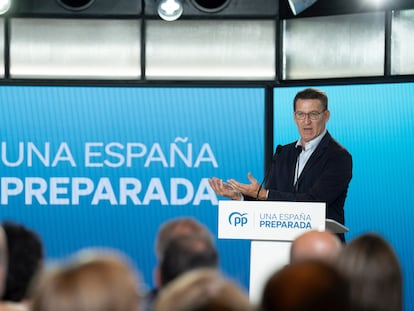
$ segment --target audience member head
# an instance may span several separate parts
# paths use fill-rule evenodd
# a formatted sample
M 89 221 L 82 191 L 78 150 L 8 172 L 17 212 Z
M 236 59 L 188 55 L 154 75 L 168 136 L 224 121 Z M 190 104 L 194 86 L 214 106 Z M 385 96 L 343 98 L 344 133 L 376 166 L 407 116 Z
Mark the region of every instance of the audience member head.
M 159 262 L 161 262 L 164 252 L 167 247 L 169 242 L 177 237 L 181 236 L 192 235 L 201 235 L 206 237 L 213 241 L 213 237 L 207 227 L 202 224 L 195 219 L 190 217 L 182 217 L 170 220 L 162 224 L 158 231 L 155 244 L 155 251 Z
M 348 310 L 349 296 L 349 288 L 345 278 L 330 264 L 319 260 L 308 260 L 294 263 L 285 266 L 273 274 L 266 283 L 264 289 L 260 306 L 261 311 L 312 311 L 316 310 L 323 311 L 343 311 Z
M 304 233 L 299 236 L 292 242 L 290 252 L 290 262 L 292 263 L 310 259 L 316 259 L 321 260 L 332 263 L 336 260 L 342 248 L 342 243 L 339 239 L 338 236 L 329 231 L 322 231 L 312 230 Z
M 188 235 L 186 236 L 180 236 L 170 241 L 166 249 L 160 265 L 161 286 L 164 286 L 171 281 L 186 272 L 198 268 L 206 267 L 217 268 L 218 264 L 218 255 L 215 247 L 210 239 L 204 235 Z
M 185 237 L 196 237 L 191 239 L 198 239 L 209 242 L 201 242 L 208 246 L 207 249 L 211 249 L 214 244 L 213 236 L 206 226 L 191 217 L 179 217 L 165 222 L 160 226 L 157 234 L 155 244 L 155 251 L 157 258 L 157 266 L 154 270 L 154 282 L 156 286 L 150 291 L 146 295 L 143 305 L 146 311 L 152 311 L 153 303 L 158 294 L 160 288 L 178 275 L 194 266 L 197 260 L 199 266 L 201 259 L 193 258 L 186 258 L 182 261 L 178 262 L 178 258 L 182 258 L 186 256 L 184 253 L 190 251 L 192 242 L 185 243 Z M 181 250 L 177 257 L 174 248 L 176 246 L 169 247 L 170 243 L 175 240 L 183 238 L 183 241 L 175 242 Z M 166 259 L 167 248 L 170 249 Z M 162 268 L 165 272 L 160 272 Z
M 7 269 L 7 249 L 6 236 L 3 228 L 0 224 L 0 299 L 3 295 L 5 284 Z
M 349 280 L 351 287 L 351 309 L 354 311 L 366 311 L 370 310 L 383 311 L 402 311 L 402 273 L 399 261 L 394 251 L 389 243 L 379 235 L 375 233 L 366 233 L 352 240 L 345 246 L 338 259 L 338 265 L 339 269 Z
M 245 292 L 233 282 L 223 277 L 216 269 L 200 268 L 186 273 L 174 280 L 163 289 L 155 303 L 154 311 L 249 311 L 253 309 Z
M 8 265 L 5 286 L 2 301 L 21 302 L 27 298 L 27 292 L 34 277 L 41 267 L 42 267 L 44 255 L 43 250 L 43 244 L 37 233 L 21 224 L 7 221 L 2 224 L 6 238 L 8 258 Z
M 67 263 L 44 272 L 39 278 L 32 288 L 32 306 L 31 311 L 139 311 L 139 303 L 138 276 L 133 269 L 126 257 L 118 253 L 110 251 L 92 250 L 87 250 L 75 255 L 75 258 L 71 260 Z

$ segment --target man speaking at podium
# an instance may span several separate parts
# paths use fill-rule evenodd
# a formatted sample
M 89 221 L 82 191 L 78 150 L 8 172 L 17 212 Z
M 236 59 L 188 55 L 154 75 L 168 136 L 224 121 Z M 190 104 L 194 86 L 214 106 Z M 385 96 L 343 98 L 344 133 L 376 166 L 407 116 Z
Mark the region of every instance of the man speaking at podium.
M 300 136 L 298 140 L 283 146 L 278 146 L 272 160 L 272 164 L 261 185 L 249 172 L 248 174 L 249 184 L 244 184 L 232 179 L 225 182 L 218 178 L 214 177 L 209 180 L 210 185 L 217 194 L 235 200 L 259 200 L 282 201 L 315 202 L 323 202 L 327 203 L 326 217 L 335 220 L 344 225 L 344 205 L 350 181 L 352 177 L 352 155 L 332 137 L 326 128 L 330 115 L 327 96 L 323 91 L 309 87 L 297 93 L 293 101 L 294 107 L 293 117 L 298 129 Z M 344 234 L 338 235 L 344 242 Z

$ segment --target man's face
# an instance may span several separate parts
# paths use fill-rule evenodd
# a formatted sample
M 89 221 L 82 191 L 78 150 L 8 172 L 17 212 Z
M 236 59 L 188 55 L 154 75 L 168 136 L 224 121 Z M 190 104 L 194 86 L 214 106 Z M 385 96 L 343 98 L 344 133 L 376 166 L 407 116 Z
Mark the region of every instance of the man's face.
M 296 104 L 294 115 L 294 120 L 298 127 L 299 132 L 303 143 L 307 143 L 321 134 L 325 129 L 327 121 L 328 122 L 330 114 L 329 110 L 323 111 L 323 107 L 319 100 L 315 99 L 297 99 Z

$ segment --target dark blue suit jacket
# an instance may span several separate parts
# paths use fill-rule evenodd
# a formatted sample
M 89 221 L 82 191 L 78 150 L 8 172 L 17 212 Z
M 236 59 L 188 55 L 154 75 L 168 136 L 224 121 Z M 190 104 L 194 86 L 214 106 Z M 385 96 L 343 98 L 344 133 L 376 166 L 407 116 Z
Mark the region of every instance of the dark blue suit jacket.
M 278 148 L 274 155 L 269 174 L 265 184 L 265 189 L 269 189 L 268 200 L 275 201 L 298 201 L 307 202 L 314 201 L 327 203 L 326 217 L 333 219 L 345 225 L 344 214 L 344 205 L 347 194 L 349 184 L 352 177 L 352 158 L 349 152 L 337 142 L 333 139 L 331 135 L 327 132 L 309 159 L 298 179 L 297 189 L 293 184 L 297 157 L 297 151 L 295 147 L 296 142 L 291 143 Z

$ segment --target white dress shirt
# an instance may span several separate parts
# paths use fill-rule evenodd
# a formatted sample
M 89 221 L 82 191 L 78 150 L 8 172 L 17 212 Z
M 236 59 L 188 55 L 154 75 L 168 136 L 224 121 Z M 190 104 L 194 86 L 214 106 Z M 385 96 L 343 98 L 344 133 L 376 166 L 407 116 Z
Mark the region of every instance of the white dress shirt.
M 301 139 L 298 139 L 296 146 L 297 148 L 298 146 L 302 147 L 302 152 L 299 154 L 298 159 L 296 164 L 295 173 L 293 184 L 295 185 L 297 181 L 298 178 L 302 172 L 307 162 L 312 154 L 316 149 L 320 142 L 326 133 L 328 131 L 325 129 L 321 134 L 312 140 L 306 143 L 305 147 L 302 146 Z

